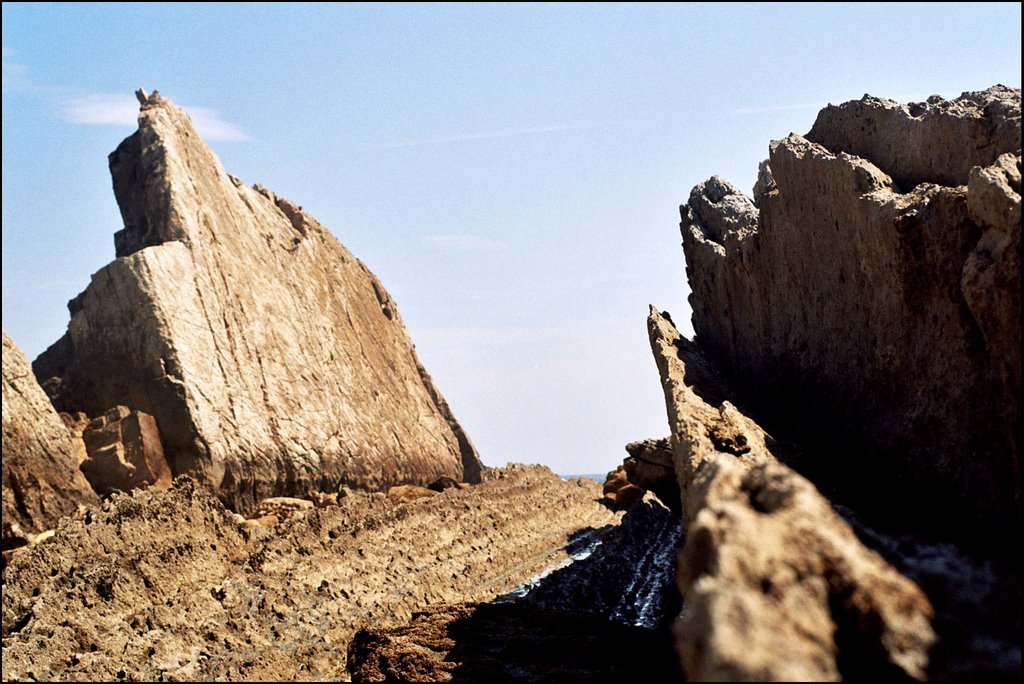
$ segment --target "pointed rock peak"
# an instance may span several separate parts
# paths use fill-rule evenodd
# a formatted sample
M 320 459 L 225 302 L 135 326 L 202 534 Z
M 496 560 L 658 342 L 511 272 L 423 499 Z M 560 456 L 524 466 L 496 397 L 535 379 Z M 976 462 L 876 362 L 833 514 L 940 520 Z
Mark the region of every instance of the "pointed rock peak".
M 297 204 L 258 186 L 250 187 L 232 178 L 199 136 L 188 114 L 160 96 L 140 90 L 139 129 L 111 154 L 108 163 L 125 227 L 114 236 L 118 259 L 95 275 L 89 288 L 76 300 L 66 341 L 42 356 L 38 367 L 61 378 L 59 404 L 95 415 L 123 403 L 154 417 L 173 473 L 189 472 L 212 487 L 236 510 L 246 510 L 262 498 L 349 486 L 380 489 L 397 484 L 427 484 L 442 476 L 478 482 L 482 468 L 475 449 L 418 359 L 396 306 L 382 284 L 315 219 Z

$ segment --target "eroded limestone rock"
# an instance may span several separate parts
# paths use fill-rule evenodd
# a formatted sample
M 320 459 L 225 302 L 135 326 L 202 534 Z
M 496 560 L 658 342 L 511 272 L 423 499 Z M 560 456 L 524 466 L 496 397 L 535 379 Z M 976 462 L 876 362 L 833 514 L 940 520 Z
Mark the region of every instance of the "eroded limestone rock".
M 608 473 L 602 488 L 602 500 L 612 508 L 620 510 L 629 508 L 643 499 L 646 490 L 630 482 L 625 467 L 620 465 L 615 470 Z
M 655 494 L 661 502 L 676 513 L 680 510 L 680 491 L 674 468 L 670 438 L 641 440 L 629 443 L 625 448 L 630 456 L 624 460 L 623 468 L 630 483 Z
M 209 491 L 182 476 L 167 491 L 150 488 L 115 495 L 92 515 L 62 519 L 53 538 L 13 557 L 2 594 L 3 679 L 106 681 L 124 680 L 339 680 L 346 676 L 346 650 L 355 630 L 366 625 L 393 626 L 407 622 L 413 613 L 444 602 L 489 601 L 568 557 L 564 548 L 571 537 L 618 523 L 621 517 L 596 502 L 600 486 L 593 481 L 567 482 L 545 468 L 514 466 L 472 489 L 451 489 L 427 499 L 393 507 L 381 493 L 352 492 L 333 506 L 317 508 L 270 526 L 242 524 Z
M 3 330 L 3 383 L 2 418 L 3 428 L 2 487 L 3 543 L 4 549 L 30 542 L 28 536 L 55 527 L 59 518 L 75 512 L 80 504 L 97 504 L 98 498 L 80 471 L 71 435 L 38 384 L 23 353 Z M 14 532 L 14 525 L 23 533 Z
M 870 161 L 894 180 L 904 193 L 922 182 L 954 187 L 965 185 L 973 167 L 992 165 L 1002 153 L 1019 151 L 1021 144 L 1021 90 L 998 85 L 983 91 L 963 93 L 959 98 L 948 101 L 935 95 L 922 103 L 901 104 L 892 100 L 865 95 L 861 100 L 828 106 L 820 111 L 814 125 L 805 137 L 836 154 L 847 153 Z
M 119 404 L 153 415 L 161 430 L 167 459 L 174 474 L 189 473 L 215 489 L 232 508 L 249 511 L 263 497 L 337 490 L 340 484 L 377 489 L 400 483 L 428 484 L 440 477 L 479 482 L 481 465 L 472 445 L 419 361 L 393 301 L 373 274 L 302 208 L 258 186 L 250 187 L 228 175 L 200 139 L 187 114 L 156 93 L 143 95 L 138 130 L 109 155 L 114 191 L 126 226 L 114 236 L 117 259 L 96 273 L 87 289 L 68 304 L 72 316 L 67 334 L 36 360 L 33 368 L 59 409 L 98 415 Z
M 684 607 L 675 629 L 680 660 L 688 679 L 702 681 L 778 681 L 827 680 L 864 676 L 925 678 L 929 650 L 935 639 L 930 602 L 917 586 L 860 543 L 854 533 L 810 482 L 779 462 L 772 453 L 774 440 L 729 402 L 721 378 L 694 344 L 682 338 L 670 321 L 652 308 L 648 323 L 651 343 L 665 392 L 675 467 L 682 489 L 684 546 L 679 558 L 678 577 Z
M 910 527 L 1006 553 L 1005 538 L 1020 538 L 1020 409 L 1021 393 L 1020 246 L 1020 91 L 999 86 L 953 100 L 904 105 L 872 97 L 823 110 L 810 133 L 774 141 L 757 187 L 757 208 L 718 177 L 695 188 L 680 216 L 696 339 L 762 425 L 806 445 L 801 471 L 843 491 L 877 519 L 898 519 Z

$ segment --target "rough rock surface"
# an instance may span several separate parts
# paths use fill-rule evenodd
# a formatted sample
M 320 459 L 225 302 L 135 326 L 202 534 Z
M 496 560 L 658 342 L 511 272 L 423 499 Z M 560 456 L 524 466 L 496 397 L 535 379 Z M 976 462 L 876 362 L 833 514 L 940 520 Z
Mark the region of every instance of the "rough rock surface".
M 624 466 L 619 465 L 615 470 L 608 473 L 602 487 L 603 501 L 608 505 L 619 510 L 626 509 L 642 500 L 646 490 L 630 482 Z
M 222 500 L 236 510 L 249 510 L 263 497 L 336 490 L 339 484 L 377 489 L 400 483 L 427 484 L 443 476 L 478 482 L 481 465 L 473 447 L 419 361 L 393 301 L 375 276 L 302 208 L 260 186 L 250 187 L 228 174 L 201 140 L 187 115 L 154 92 L 142 103 L 138 130 L 110 154 L 110 169 L 125 228 L 114 235 L 117 259 L 93 275 L 88 288 L 68 304 L 72 317 L 66 334 L 34 362 L 34 370 L 59 410 L 99 415 L 119 404 L 155 417 L 173 474 L 190 473 L 217 490 Z
M 695 189 L 680 215 L 696 341 L 725 373 L 744 406 L 769 430 L 806 446 L 799 468 L 824 486 L 836 487 L 876 518 L 906 521 L 910 527 L 988 547 L 1002 553 L 1019 554 L 1019 544 L 1007 549 L 1005 539 L 1019 539 L 1021 482 L 1020 153 L 1020 91 L 999 86 L 948 102 L 932 97 L 927 103 L 904 105 L 871 97 L 823 110 L 809 134 L 774 141 L 757 186 L 756 206 L 717 176 Z
M 868 160 L 891 177 L 901 191 L 906 192 L 922 182 L 954 187 L 965 185 L 972 168 L 990 166 L 1002 153 L 1019 151 L 1021 144 L 1021 111 L 1020 90 L 997 85 L 984 91 L 963 93 L 959 98 L 949 101 L 934 95 L 925 102 L 906 104 L 866 95 L 860 100 L 824 107 L 805 138 L 837 154 L 843 152 Z
M 678 596 L 673 586 L 675 549 L 679 539 L 678 517 L 651 499 L 630 508 L 619 524 L 576 534 L 567 549 L 573 562 L 547 572 L 490 603 L 433 606 L 415 615 L 408 625 L 396 628 L 371 628 L 358 631 L 349 648 L 349 669 L 354 681 L 590 681 L 620 678 L 626 681 L 680 681 L 668 627 L 678 610 Z
M 675 473 L 670 438 L 640 440 L 629 443 L 625 448 L 630 456 L 624 460 L 623 468 L 630 483 L 655 494 L 663 504 L 678 513 L 680 505 L 680 492 Z
M 172 477 L 164 454 L 159 431 L 152 416 L 123 406 L 117 406 L 91 421 L 81 433 L 88 457 L 80 464 L 80 468 L 94 490 L 103 497 L 115 491 L 129 491 L 137 487 L 154 486 L 165 488 L 170 486 Z
M 358 632 L 349 649 L 352 682 L 573 682 L 622 681 L 667 682 L 680 680 L 667 636 L 631 626 L 594 620 L 592 616 L 535 608 L 526 604 L 450 604 L 416 615 L 408 626 Z
M 724 383 L 694 344 L 683 339 L 669 320 L 652 308 L 648 323 L 651 343 L 665 393 L 676 471 L 682 493 L 685 542 L 679 558 L 678 577 L 684 607 L 675 629 L 681 663 L 689 680 L 772 680 L 793 681 L 872 677 L 925 679 L 929 651 L 936 637 L 931 627 L 932 607 L 920 589 L 860 543 L 854 533 L 810 482 L 780 463 L 771 452 L 775 441 L 727 400 Z
M 130 495 L 115 494 L 102 511 L 62 519 L 52 539 L 15 556 L 8 567 L 2 599 L 3 679 L 72 680 L 258 680 L 333 679 L 345 677 L 347 644 L 358 627 L 371 623 L 385 627 L 401 625 L 433 603 L 489 601 L 565 558 L 568 539 L 614 524 L 622 518 L 598 503 L 599 484 L 588 480 L 564 481 L 543 467 L 516 466 L 489 473 L 486 482 L 468 489 L 451 488 L 426 499 L 396 506 L 381 493 L 352 493 L 327 508 L 314 508 L 272 527 L 243 526 L 207 490 L 180 476 L 169 490 L 137 489 Z
M 2 397 L 2 508 L 4 549 L 27 542 L 25 534 L 38 533 L 54 527 L 61 516 L 75 512 L 79 504 L 96 504 L 98 499 L 79 469 L 70 433 L 38 384 L 23 353 L 3 330 L 2 371 L 3 376 Z

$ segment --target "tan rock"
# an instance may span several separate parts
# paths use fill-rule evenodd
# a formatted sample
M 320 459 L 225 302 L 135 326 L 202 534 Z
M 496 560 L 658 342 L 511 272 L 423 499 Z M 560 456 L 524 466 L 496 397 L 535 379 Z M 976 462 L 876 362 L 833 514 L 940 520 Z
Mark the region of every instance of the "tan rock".
M 275 516 L 279 520 L 284 520 L 311 511 L 315 506 L 313 501 L 289 497 L 271 497 L 261 501 L 251 518 L 260 518 L 268 516 Z
M 36 360 L 34 369 L 61 410 L 100 414 L 119 404 L 153 415 L 162 433 L 167 460 L 175 473 L 190 473 L 218 491 L 223 500 L 238 511 L 251 510 L 262 497 L 337 490 L 340 484 L 379 489 L 400 482 L 427 484 L 442 476 L 479 482 L 481 465 L 472 445 L 419 361 L 392 298 L 371 272 L 314 219 L 294 203 L 230 177 L 200 139 L 188 115 L 154 92 L 141 107 L 138 132 L 126 139 L 109 158 L 115 193 L 126 226 L 114 236 L 117 259 L 94 275 L 88 288 L 68 305 L 72 315 L 67 334 Z
M 164 455 L 160 434 L 153 416 L 137 411 L 132 411 L 124 406 L 116 406 L 90 422 L 82 432 L 82 438 L 88 457 L 79 466 L 95 491 L 104 496 L 114 491 L 127 491 L 139 487 L 153 486 L 163 488 L 170 486 L 172 475 Z
M 678 514 L 680 505 L 680 492 L 674 468 L 670 439 L 664 438 L 641 440 L 629 443 L 625 447 L 630 456 L 623 462 L 623 468 L 630 483 L 642 489 L 654 492 L 661 502 Z
M 652 308 L 648 323 L 652 347 L 664 387 L 676 470 L 681 484 L 685 541 L 677 571 L 684 609 L 675 627 L 678 651 L 687 679 L 698 681 L 753 681 L 832 680 L 854 676 L 901 675 L 923 680 L 934 636 L 931 605 L 920 589 L 860 543 L 854 533 L 810 482 L 777 461 L 771 450 L 775 441 L 724 398 L 728 390 L 694 344 L 680 337 L 672 323 Z
M 846 153 L 868 160 L 893 179 L 901 191 L 909 191 L 922 182 L 954 187 L 966 184 L 972 167 L 992 165 L 1002 153 L 1019 151 L 1021 144 L 1021 90 L 998 85 L 983 91 L 963 93 L 959 98 L 949 101 L 934 95 L 925 102 L 905 104 L 866 95 L 861 100 L 828 106 L 820 111 L 814 125 L 805 137 L 837 154 Z
M 767 429 L 806 446 L 800 468 L 821 483 L 836 487 L 871 515 L 898 519 L 935 534 L 1005 553 L 1005 538 L 1020 538 L 1021 462 L 1020 433 L 1020 90 L 997 87 L 948 102 L 933 98 L 927 103 L 904 105 L 872 97 L 823 110 L 810 133 L 772 142 L 756 205 L 719 177 L 697 186 L 680 212 L 694 329 L 704 353 L 727 373 L 737 395 Z
M 84 431 L 88 426 L 90 422 L 89 418 L 84 412 L 66 413 L 62 412 L 59 415 L 69 432 L 71 437 L 74 456 L 76 461 L 79 465 L 88 458 L 88 452 L 85 446 L 82 435 Z
M 388 489 L 387 494 L 388 500 L 394 504 L 402 504 L 411 502 L 421 498 L 430 497 L 436 495 L 438 491 L 415 485 L 398 485 Z
M 399 508 L 391 505 L 383 494 L 354 491 L 337 506 L 312 510 L 275 530 L 240 524 L 209 491 L 180 476 L 169 490 L 142 489 L 114 496 L 90 517 L 62 520 L 53 538 L 16 556 L 7 570 L 2 595 L 3 679 L 71 680 L 112 681 L 143 681 L 344 680 L 347 647 L 356 630 L 369 624 L 401 624 L 433 604 L 458 601 L 488 602 L 568 558 L 567 539 L 618 524 L 624 518 L 596 502 L 600 489 L 597 482 L 569 483 L 545 468 L 516 466 L 501 470 L 506 476 Z
M 55 527 L 60 517 L 74 513 L 80 504 L 96 504 L 98 499 L 79 469 L 70 433 L 37 383 L 25 355 L 3 331 L 3 388 L 2 417 L 3 429 L 2 488 L 4 549 L 21 537 L 11 530 L 15 524 L 27 534 L 36 533 Z
M 614 509 L 619 510 L 627 509 L 642 500 L 647 490 L 630 482 L 624 466 L 619 466 L 616 470 L 609 472 L 603 487 L 603 500 Z

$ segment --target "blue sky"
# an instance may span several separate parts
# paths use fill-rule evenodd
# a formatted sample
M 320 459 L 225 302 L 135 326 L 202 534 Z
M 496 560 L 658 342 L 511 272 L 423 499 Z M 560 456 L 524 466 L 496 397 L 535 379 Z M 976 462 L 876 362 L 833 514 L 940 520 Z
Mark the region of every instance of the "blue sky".
M 1020 4 L 682 5 L 60 5 L 3 3 L 3 326 L 32 359 L 60 336 L 67 325 L 66 304 L 113 255 L 113 232 L 121 227 L 105 158 L 134 127 L 136 87 L 156 88 L 189 111 L 229 172 L 292 199 L 310 211 L 381 278 L 398 304 L 422 359 L 488 464 L 540 461 L 560 472 L 601 472 L 622 461 L 625 442 L 667 433 L 663 396 L 645 335 L 646 306 L 653 302 L 682 324 L 690 317 L 677 215 L 692 186 L 718 173 L 749 192 L 771 139 L 808 131 L 819 107 L 871 94 L 907 101 L 1003 84 L 1020 87 Z

